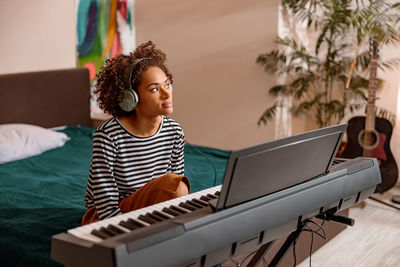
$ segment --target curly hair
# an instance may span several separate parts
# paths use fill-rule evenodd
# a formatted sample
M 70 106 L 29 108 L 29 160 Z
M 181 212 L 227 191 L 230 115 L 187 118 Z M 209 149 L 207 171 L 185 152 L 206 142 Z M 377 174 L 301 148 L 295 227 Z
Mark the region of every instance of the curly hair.
M 132 87 L 137 91 L 135 88 L 138 88 L 142 80 L 142 76 L 144 72 L 151 67 L 159 67 L 166 75 L 172 84 L 172 75 L 166 65 L 166 54 L 159 49 L 155 48 L 155 44 L 151 41 L 149 41 L 140 45 L 132 52 L 128 55 L 119 55 L 111 59 L 106 60 L 105 64 L 97 75 L 97 79 L 94 92 L 97 97 L 97 102 L 99 103 L 99 107 L 105 112 L 110 114 L 114 117 L 128 115 L 135 111 L 127 112 L 119 107 L 117 99 L 120 92 L 130 87 L 129 84 L 129 76 L 135 61 L 142 58 L 150 58 L 147 60 L 143 60 L 134 65 L 134 73 L 132 73 Z

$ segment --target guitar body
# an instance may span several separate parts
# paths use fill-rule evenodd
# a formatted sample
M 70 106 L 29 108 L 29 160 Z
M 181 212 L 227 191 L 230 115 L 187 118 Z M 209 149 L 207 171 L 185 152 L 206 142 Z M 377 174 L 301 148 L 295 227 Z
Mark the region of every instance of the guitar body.
M 375 118 L 375 129 L 379 134 L 379 138 L 378 145 L 373 149 L 370 152 L 371 157 L 376 157 L 380 163 L 380 170 L 382 179 L 382 183 L 377 186 L 377 192 L 384 192 L 390 189 L 396 184 L 398 177 L 398 169 L 390 148 L 390 142 L 393 129 L 392 125 L 388 120 L 381 118 Z M 360 137 L 359 139 L 360 132 L 364 131 L 365 127 L 365 117 L 352 117 L 348 122 L 347 133 L 347 143 L 344 150 L 340 156 L 343 158 L 351 158 L 362 157 L 364 149 L 360 143 Z

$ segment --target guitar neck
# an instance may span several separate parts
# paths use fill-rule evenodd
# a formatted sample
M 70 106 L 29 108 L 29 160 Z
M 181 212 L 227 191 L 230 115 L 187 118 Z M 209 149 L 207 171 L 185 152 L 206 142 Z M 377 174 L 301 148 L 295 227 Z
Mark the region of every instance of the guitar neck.
M 365 123 L 364 136 L 363 140 L 364 144 L 363 155 L 366 156 L 370 156 L 371 151 L 365 147 L 370 146 L 376 142 L 379 138 L 378 136 L 375 136 L 376 140 L 374 140 L 373 133 L 375 130 L 375 117 L 376 111 L 375 105 L 377 84 L 376 80 L 377 74 L 377 60 L 378 56 L 377 49 L 378 51 L 377 43 L 375 38 L 371 38 L 370 41 L 371 46 L 370 47 L 370 74 L 368 88 L 368 99 L 366 109 L 366 116 Z
M 366 110 L 366 117 L 365 130 L 366 132 L 370 132 L 374 130 L 375 128 L 375 120 L 376 106 L 375 108 L 376 93 L 375 95 L 377 84 L 376 86 L 377 66 L 377 62 L 376 58 L 371 60 L 370 74 L 368 90 L 368 98 Z

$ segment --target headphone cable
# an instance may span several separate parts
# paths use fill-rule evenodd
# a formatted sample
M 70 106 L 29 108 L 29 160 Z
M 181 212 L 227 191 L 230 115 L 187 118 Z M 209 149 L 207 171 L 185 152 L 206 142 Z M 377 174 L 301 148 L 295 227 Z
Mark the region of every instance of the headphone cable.
M 206 156 L 202 151 L 191 144 L 184 138 L 184 143 L 185 143 L 195 150 L 200 154 L 207 159 L 213 168 L 214 174 L 214 187 L 216 186 L 217 178 L 217 172 L 216 168 L 214 164 L 209 157 Z M 167 121 L 172 129 L 179 135 L 178 131 L 173 126 L 170 121 L 171 120 L 168 116 L 164 116 L 168 119 Z

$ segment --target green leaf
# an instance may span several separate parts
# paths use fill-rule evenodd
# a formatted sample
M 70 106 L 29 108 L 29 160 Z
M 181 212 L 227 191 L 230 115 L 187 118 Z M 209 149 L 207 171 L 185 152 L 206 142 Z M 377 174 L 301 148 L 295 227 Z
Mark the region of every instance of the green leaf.
M 345 112 L 353 112 L 362 108 L 365 104 L 369 83 L 370 53 L 367 47 L 370 36 L 376 36 L 381 46 L 389 46 L 400 43 L 399 29 L 400 19 L 400 1 L 393 4 L 383 0 L 282 0 L 282 6 L 288 14 L 293 14 L 295 18 L 294 23 L 303 22 L 307 23 L 307 28 L 313 26 L 317 34 L 315 42 L 311 42 L 305 47 L 300 36 L 288 36 L 284 38 L 276 38 L 279 49 L 260 55 L 257 59 L 257 63 L 261 65 L 268 74 L 273 74 L 284 79 L 282 83 L 271 87 L 268 92 L 272 97 L 285 96 L 291 96 L 294 102 L 291 111 L 296 116 L 306 116 L 313 119 L 317 125 L 324 126 L 338 121 L 344 117 Z M 397 68 L 400 63 L 400 58 L 391 58 L 383 61 L 379 58 L 378 65 L 379 71 L 393 70 Z M 275 117 L 277 104 L 267 109 L 260 118 L 259 123 L 265 123 Z M 381 88 L 383 81 L 378 79 L 378 88 Z M 347 89 L 346 87 L 349 75 L 351 80 Z M 380 112 L 381 115 L 388 116 L 386 112 Z M 354 69 L 350 69 L 354 60 Z
M 273 120 L 274 117 L 276 113 L 277 108 L 277 104 L 274 104 L 274 105 L 268 108 L 264 112 L 261 116 L 258 121 L 258 125 L 262 124 L 267 125 L 267 123 L 269 120 Z

